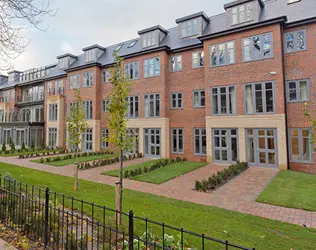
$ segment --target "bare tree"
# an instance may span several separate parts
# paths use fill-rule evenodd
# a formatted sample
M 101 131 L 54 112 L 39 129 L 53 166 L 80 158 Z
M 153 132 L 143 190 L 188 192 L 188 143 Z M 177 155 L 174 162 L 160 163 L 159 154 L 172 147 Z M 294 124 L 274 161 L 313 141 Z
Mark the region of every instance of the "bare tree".
M 30 28 L 35 28 L 42 31 L 46 31 L 48 27 L 44 28 L 40 27 L 46 16 L 54 16 L 57 11 L 50 8 L 50 0 L 0 0 L 0 70 L 8 70 L 11 66 L 11 60 L 17 58 L 26 48 L 30 41 L 25 36 L 25 31 Z

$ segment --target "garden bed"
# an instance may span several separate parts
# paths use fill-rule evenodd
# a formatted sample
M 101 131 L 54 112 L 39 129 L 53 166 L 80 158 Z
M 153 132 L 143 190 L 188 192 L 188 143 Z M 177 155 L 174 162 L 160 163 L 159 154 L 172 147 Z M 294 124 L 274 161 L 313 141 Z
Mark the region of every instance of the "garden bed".
M 205 192 L 215 190 L 222 186 L 243 172 L 247 169 L 248 169 L 248 164 L 244 162 L 237 162 L 236 164 L 229 166 L 229 168 L 219 171 L 215 174 L 214 174 L 207 179 L 204 179 L 200 181 L 196 179 L 195 186 L 195 190 Z
M 196 169 L 202 167 L 208 163 L 202 162 L 190 162 L 183 158 L 179 157 L 175 159 L 159 159 L 146 162 L 129 166 L 123 169 L 123 178 L 127 178 L 135 180 L 157 184 L 160 184 L 185 174 Z M 114 170 L 102 173 L 102 174 L 117 177 L 119 177 L 120 171 L 119 169 Z

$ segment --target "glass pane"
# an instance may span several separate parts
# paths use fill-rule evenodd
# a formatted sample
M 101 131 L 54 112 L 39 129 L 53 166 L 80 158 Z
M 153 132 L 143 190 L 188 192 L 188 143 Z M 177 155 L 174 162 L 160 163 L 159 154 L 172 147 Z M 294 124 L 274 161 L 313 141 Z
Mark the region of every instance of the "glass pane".
M 253 44 L 252 51 L 253 55 L 253 59 L 260 59 L 261 57 L 261 45 L 260 36 L 255 36 L 252 38 Z
M 248 135 L 253 135 L 254 133 L 255 132 L 251 129 L 248 129 L 247 132 Z
M 258 130 L 258 135 L 260 136 L 264 136 L 265 134 L 265 130 Z
M 266 91 L 266 112 L 272 112 L 274 111 L 274 107 L 273 102 L 274 104 L 273 97 L 273 90 L 270 90 Z
M 220 150 L 215 150 L 215 156 L 214 154 L 215 160 L 221 160 L 220 157 Z
M 221 139 L 221 146 L 222 148 L 226 148 L 227 146 L 227 137 L 226 136 L 222 136 Z
M 302 50 L 306 49 L 305 42 L 305 32 L 303 31 L 298 31 L 297 34 L 297 48 L 298 50 Z
M 266 164 L 266 153 L 264 152 L 260 152 L 259 155 L 259 162 L 263 164 Z
M 294 136 L 298 136 L 298 130 L 292 130 L 292 134 L 291 132 L 292 138 Z
M 262 113 L 263 111 L 263 102 L 262 95 L 262 91 L 256 91 L 255 94 L 256 112 L 258 113 Z
M 258 140 L 258 147 L 261 149 L 266 149 L 265 140 L 265 138 L 263 137 L 259 137 Z
M 262 56 L 267 57 L 271 57 L 272 55 L 272 38 L 271 34 L 267 34 L 263 36 L 264 42 L 264 55 Z
M 248 162 L 253 163 L 255 162 L 254 157 L 254 138 L 248 138 L 248 146 L 247 150 L 248 150 L 247 158 Z
M 268 153 L 268 164 L 274 164 L 272 165 L 276 164 L 275 157 L 275 153 Z
M 215 45 L 214 44 L 211 48 L 211 66 L 216 66 L 217 64 L 217 52 L 216 54 L 217 46 Z
M 302 136 L 305 137 L 309 137 L 309 130 L 302 130 Z
M 306 161 L 310 161 L 311 159 L 310 145 L 310 141 L 309 138 L 302 138 L 302 152 L 303 160 Z
M 289 99 L 292 100 L 297 100 L 296 86 L 296 82 L 289 82 Z
M 238 157 L 238 151 L 237 138 L 232 138 L 231 141 L 231 147 L 232 153 L 231 151 L 232 157 L 232 161 L 237 161 Z
M 252 85 L 246 85 L 245 89 L 246 105 L 246 113 L 253 113 L 253 109 L 252 96 Z
M 227 161 L 227 150 L 222 150 L 222 159 L 223 161 Z
M 299 142 L 298 138 L 292 138 L 292 143 L 291 148 L 292 152 L 291 159 L 294 160 L 299 160 Z
M 269 149 L 274 150 L 275 149 L 274 138 L 267 138 L 268 148 Z
M 308 99 L 308 90 L 307 81 L 300 81 L 300 100 L 303 101 L 307 101 Z
M 218 114 L 218 95 L 216 94 L 214 95 L 213 93 L 212 98 L 212 113 L 214 114 Z M 213 88 L 213 92 L 214 94 L 214 90 Z M 217 88 L 216 91 L 217 93 Z
M 220 147 L 220 141 L 219 137 L 214 137 L 214 147 Z
M 294 45 L 294 34 L 292 33 L 288 33 L 290 34 L 286 34 L 286 50 L 287 52 L 291 52 L 295 50 Z

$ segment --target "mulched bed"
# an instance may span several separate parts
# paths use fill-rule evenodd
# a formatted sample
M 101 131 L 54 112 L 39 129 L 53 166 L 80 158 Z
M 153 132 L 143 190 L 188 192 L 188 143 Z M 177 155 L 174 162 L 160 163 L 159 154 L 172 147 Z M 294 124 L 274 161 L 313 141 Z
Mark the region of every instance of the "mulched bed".
M 35 242 L 31 240 L 21 233 L 15 231 L 5 226 L 1 223 L 0 224 L 0 238 L 7 242 L 12 246 L 13 246 L 18 249 L 25 250 L 43 250 L 44 248 L 37 242 Z

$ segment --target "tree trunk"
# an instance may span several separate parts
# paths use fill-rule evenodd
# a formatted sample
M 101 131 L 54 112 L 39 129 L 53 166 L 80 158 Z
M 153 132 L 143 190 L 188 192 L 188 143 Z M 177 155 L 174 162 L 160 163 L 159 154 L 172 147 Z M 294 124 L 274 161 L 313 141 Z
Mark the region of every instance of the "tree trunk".
M 123 156 L 124 152 L 122 149 L 120 152 L 120 212 L 122 212 L 122 208 L 123 196 Z M 120 224 L 122 224 L 122 215 L 121 213 L 119 214 L 120 218 Z
M 76 147 L 76 161 L 74 165 L 74 191 L 77 191 L 78 189 L 78 147 Z

